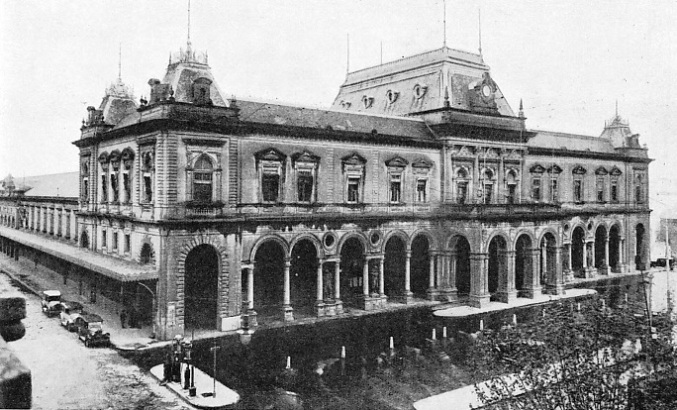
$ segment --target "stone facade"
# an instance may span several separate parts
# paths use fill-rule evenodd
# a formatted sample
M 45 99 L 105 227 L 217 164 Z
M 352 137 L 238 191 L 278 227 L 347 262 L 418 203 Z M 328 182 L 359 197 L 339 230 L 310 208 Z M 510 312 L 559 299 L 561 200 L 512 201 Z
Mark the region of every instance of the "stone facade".
M 162 339 L 195 327 L 232 330 L 276 317 L 291 321 L 303 315 L 336 316 L 349 309 L 379 310 L 389 303 L 408 303 L 417 298 L 484 306 L 491 300 L 506 302 L 545 293 L 560 293 L 573 276 L 591 276 L 644 268 L 649 257 L 648 154 L 618 115 L 599 138 L 526 129 L 522 107 L 516 116 L 480 56 L 446 48 L 349 74 L 330 111 L 224 98 L 204 58 L 196 58 L 190 47 L 171 61 L 163 80 L 150 79 L 151 99 L 134 103 L 120 79 L 98 109 L 91 107 L 76 145 L 80 150 L 80 193 L 75 207 L 23 203 L 27 212 L 16 228 L 52 234 L 54 214 L 69 217 L 66 232 L 73 245 L 128 264 L 153 270 L 150 293 L 142 297 L 153 297 L 153 320 Z M 0 207 L 7 225 L 15 214 Z M 118 280 L 131 284 L 135 277 L 122 275 Z

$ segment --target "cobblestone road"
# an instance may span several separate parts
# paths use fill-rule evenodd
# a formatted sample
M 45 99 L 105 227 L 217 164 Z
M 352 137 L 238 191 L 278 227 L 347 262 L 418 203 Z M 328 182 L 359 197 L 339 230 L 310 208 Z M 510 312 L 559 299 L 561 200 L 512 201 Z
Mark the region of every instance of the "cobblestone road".
M 26 328 L 26 335 L 20 340 L 8 344 L 32 372 L 33 394 L 33 409 L 190 409 L 187 405 L 155 380 L 152 376 L 142 370 L 110 348 L 85 348 L 75 333 L 71 333 L 60 326 L 58 318 L 49 318 L 41 312 L 40 300 L 36 295 L 24 293 L 26 298 L 27 318 L 23 320 Z M 0 272 L 0 293 L 3 288 L 14 287 L 6 275 Z

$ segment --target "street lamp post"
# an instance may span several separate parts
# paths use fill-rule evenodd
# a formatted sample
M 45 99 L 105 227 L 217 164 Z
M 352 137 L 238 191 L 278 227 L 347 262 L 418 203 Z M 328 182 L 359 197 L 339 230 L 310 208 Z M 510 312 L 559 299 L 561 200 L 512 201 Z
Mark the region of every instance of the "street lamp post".
M 212 397 L 216 398 L 216 378 L 215 380 L 216 372 L 216 362 L 217 352 L 220 348 L 221 347 L 216 344 L 216 340 L 215 338 L 214 343 L 214 344 L 210 349 L 213 353 L 213 393 Z

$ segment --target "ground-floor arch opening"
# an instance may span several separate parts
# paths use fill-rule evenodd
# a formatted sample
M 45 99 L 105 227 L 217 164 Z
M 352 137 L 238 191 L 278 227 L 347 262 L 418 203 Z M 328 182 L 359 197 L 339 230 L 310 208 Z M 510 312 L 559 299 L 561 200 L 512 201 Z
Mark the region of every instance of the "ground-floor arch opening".
M 456 274 L 456 281 L 455 285 L 459 296 L 469 296 L 471 283 L 470 258 L 470 245 L 468 241 L 465 237 L 458 235 L 452 239 L 452 251 L 455 252 Z
M 184 324 L 186 329 L 217 329 L 217 312 L 219 265 L 219 256 L 217 251 L 210 245 L 203 244 L 196 247 L 190 251 L 186 257 L 185 263 Z
M 430 285 L 429 280 L 430 265 L 431 261 L 430 252 L 430 244 L 428 238 L 424 235 L 418 235 L 413 239 L 411 246 L 410 272 L 411 290 L 417 297 L 424 298 Z
M 547 288 L 555 288 L 558 282 L 557 273 L 557 242 L 555 236 L 551 233 L 548 232 L 542 237 L 540 245 L 541 258 L 540 259 L 541 283 Z
M 617 273 L 621 272 L 621 262 L 620 258 L 621 248 L 621 244 L 620 229 L 618 223 L 617 225 L 612 226 L 609 232 L 609 266 L 612 272 L 616 272 Z
M 318 259 L 317 250 L 314 244 L 308 239 L 304 239 L 295 244 L 291 254 L 290 277 L 290 293 L 291 303 L 294 308 L 312 308 L 316 302 L 317 286 L 317 271 Z
M 86 231 L 83 231 L 80 236 L 80 247 L 87 249 L 89 248 L 89 237 Z
M 594 265 L 598 273 L 603 274 L 607 274 L 608 261 L 606 256 L 607 242 L 607 231 L 605 226 L 601 225 L 596 229 L 595 236 L 595 251 L 594 253 L 595 257 L 594 261 Z
M 404 295 L 405 287 L 406 252 L 406 244 L 404 240 L 397 236 L 392 236 L 386 243 L 384 255 L 384 293 L 390 297 L 400 296 Z
M 262 243 L 256 251 L 254 262 L 254 308 L 259 314 L 264 313 L 273 313 L 272 307 L 281 307 L 284 301 L 284 283 L 285 253 L 283 248 L 280 244 L 273 240 L 268 240 Z
M 531 288 L 534 283 L 533 278 L 533 254 L 531 238 L 527 235 L 523 234 L 518 239 L 515 246 L 515 289 L 518 291 L 517 296 L 520 297 L 529 296 L 526 291 Z
M 646 254 L 644 249 L 646 241 L 645 238 L 645 230 L 644 225 L 640 223 L 636 225 L 635 234 L 636 232 L 635 264 L 637 270 L 644 270 L 647 268 L 646 259 Z
M 507 263 L 507 241 L 501 236 L 495 236 L 491 241 L 489 245 L 488 262 L 488 290 L 491 296 L 491 300 L 499 300 L 498 290 L 501 279 L 506 273 Z
M 348 239 L 343 245 L 340 252 L 341 258 L 340 262 L 341 280 L 341 287 L 340 292 L 341 298 L 344 302 L 354 304 L 363 292 L 363 267 L 366 262 L 364 254 L 364 249 L 359 239 L 353 237 Z
M 584 276 L 584 257 L 586 257 L 585 246 L 585 232 L 581 226 L 575 228 L 572 234 L 571 243 L 571 268 L 575 275 Z

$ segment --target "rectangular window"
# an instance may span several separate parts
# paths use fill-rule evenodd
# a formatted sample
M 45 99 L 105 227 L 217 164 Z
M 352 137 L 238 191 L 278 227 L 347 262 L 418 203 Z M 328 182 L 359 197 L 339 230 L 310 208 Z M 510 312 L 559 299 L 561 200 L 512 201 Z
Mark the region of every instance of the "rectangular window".
M 124 173 L 123 176 L 124 202 L 127 203 L 131 202 L 131 189 L 130 178 L 128 173 Z
M 360 178 L 352 177 L 348 179 L 348 203 L 358 203 L 360 199 L 359 194 Z
M 102 175 L 101 178 L 102 185 L 101 188 L 101 198 L 102 202 L 107 202 L 108 200 L 108 191 L 107 180 L 106 175 Z
M 484 184 L 484 190 L 483 194 L 484 198 L 484 203 L 487 204 L 493 203 L 492 202 L 493 188 L 493 184 Z
M 116 174 L 111 174 L 110 177 L 112 196 L 112 201 L 115 203 L 119 202 L 119 194 L 118 183 L 118 179 Z
M 212 172 L 197 172 L 194 174 L 193 195 L 193 200 L 201 202 L 212 202 Z
M 153 197 L 152 194 L 152 180 L 150 175 L 144 175 L 144 197 L 146 202 L 152 202 Z
M 639 184 L 638 183 L 635 187 L 635 199 L 637 203 L 639 203 L 643 202 L 642 190 L 642 186 Z
M 509 184 L 508 187 L 507 203 L 510 204 L 514 204 L 516 199 L 516 184 Z
M 576 202 L 582 202 L 583 200 L 583 181 L 579 179 L 575 179 L 574 181 L 573 194 L 575 203 Z
M 532 199 L 536 201 L 540 201 L 541 199 L 541 179 L 539 178 L 533 178 L 532 181 Z
M 458 182 L 457 185 L 457 202 L 460 204 L 464 204 L 467 202 L 467 198 L 468 184 L 467 182 Z
M 297 193 L 299 202 L 311 202 L 312 200 L 313 187 L 314 179 L 311 172 L 305 170 L 301 170 L 298 172 L 297 183 Z
M 124 251 L 125 253 L 129 253 L 130 252 L 131 244 L 131 236 L 128 234 L 126 234 L 125 237 L 124 247 Z
M 604 202 L 605 200 L 605 195 L 604 182 L 602 179 L 598 179 L 597 182 L 597 202 Z
M 84 179 L 83 182 L 83 199 L 86 203 L 87 202 L 89 198 L 89 194 L 88 179 Z
M 390 203 L 397 203 L 401 202 L 401 175 L 391 175 L 390 182 Z
M 418 179 L 417 182 L 416 193 L 417 191 L 417 202 L 427 202 L 426 194 L 427 186 L 427 180 L 422 179 Z
M 279 187 L 280 177 L 278 174 L 264 173 L 262 179 L 262 184 L 263 202 L 275 202 L 278 200 L 279 192 Z
M 550 190 L 551 202 L 558 202 L 559 200 L 558 184 L 558 180 L 554 178 L 550 180 Z
M 107 248 L 107 232 L 106 230 L 102 230 L 102 248 L 105 249 Z
M 618 201 L 618 185 L 617 181 L 612 181 L 611 188 L 611 201 L 616 202 Z
M 112 239 L 113 240 L 112 247 L 113 250 L 116 251 L 118 250 L 118 233 L 114 231 Z

